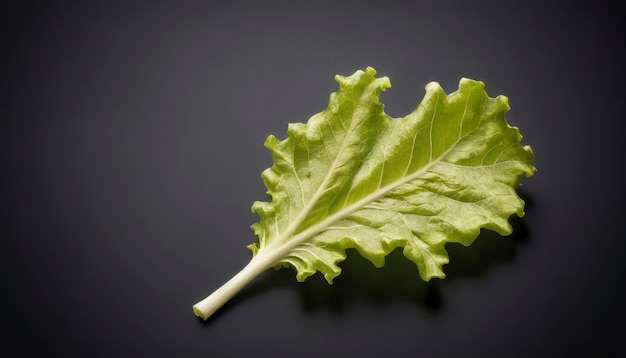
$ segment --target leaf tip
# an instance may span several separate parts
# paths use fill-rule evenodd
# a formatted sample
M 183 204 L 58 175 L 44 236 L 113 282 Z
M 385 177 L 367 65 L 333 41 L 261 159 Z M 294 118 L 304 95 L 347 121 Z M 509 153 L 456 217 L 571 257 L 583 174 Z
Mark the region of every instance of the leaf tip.
M 443 90 L 441 86 L 438 82 L 434 81 L 432 81 L 428 83 L 427 84 L 425 87 L 426 92 L 432 92 L 441 91 Z
M 264 146 L 269 149 L 271 149 L 280 141 L 272 134 L 270 134 L 266 139 L 264 143 Z
M 441 268 L 438 272 L 430 274 L 424 274 L 423 276 L 420 270 L 419 273 L 421 277 L 424 282 L 428 282 L 434 278 L 439 279 L 445 279 L 446 275 L 443 271 Z
M 510 110 L 511 109 L 508 96 L 502 95 L 498 95 L 496 98 L 497 101 L 499 105 L 503 107 L 503 109 L 505 112 Z
M 484 88 L 485 86 L 484 82 L 479 80 L 469 79 L 471 78 L 462 77 L 459 81 L 459 87 L 470 86 L 474 87 L 475 86 L 479 86 Z
M 324 274 L 324 277 L 328 284 L 331 285 L 333 284 L 333 279 L 340 275 L 341 271 L 341 269 L 338 270 L 340 271 L 335 272 L 331 272 Z

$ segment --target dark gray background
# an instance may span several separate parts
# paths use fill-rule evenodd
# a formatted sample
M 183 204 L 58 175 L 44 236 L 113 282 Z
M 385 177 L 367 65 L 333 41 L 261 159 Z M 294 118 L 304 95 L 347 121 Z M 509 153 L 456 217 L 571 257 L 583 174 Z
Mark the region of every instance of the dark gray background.
M 574 356 L 623 352 L 625 287 L 624 272 L 625 134 L 624 6 L 621 1 L 552 4 L 524 2 L 425 1 L 307 2 L 77 2 L 12 1 L 1 4 L 2 48 L 0 79 L 0 263 L 2 272 L 0 318 L 2 329 L 0 352 L 95 356 L 345 356 L 477 356 Z M 248 227 L 257 219 L 248 211 L 253 201 L 267 199 L 259 173 L 273 163 L 262 142 L 270 132 L 284 139 L 288 122 L 303 122 L 326 106 L 329 93 L 337 89 L 334 74 L 348 75 L 369 65 L 391 78 L 393 87 L 381 96 L 389 115 L 404 116 L 421 101 L 427 81 L 439 81 L 449 93 L 463 76 L 485 81 L 489 95 L 507 94 L 513 110 L 507 116 L 534 149 L 539 172 L 519 190 L 527 203 L 527 216 L 514 222 L 516 234 L 503 238 L 487 232 L 470 248 L 450 246 L 451 264 L 445 267 L 449 278 L 422 284 L 413 265 L 396 252 L 391 254 L 386 267 L 378 270 L 351 251 L 342 275 L 330 287 L 318 275 L 298 284 L 290 270 L 266 272 L 205 324 L 193 315 L 190 306 L 218 287 L 250 260 L 245 246 L 256 239 Z

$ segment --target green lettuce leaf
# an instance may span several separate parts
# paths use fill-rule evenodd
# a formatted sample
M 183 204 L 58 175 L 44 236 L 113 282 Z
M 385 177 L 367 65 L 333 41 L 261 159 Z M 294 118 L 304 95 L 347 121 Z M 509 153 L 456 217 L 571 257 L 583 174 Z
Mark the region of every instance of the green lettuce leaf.
M 470 245 L 484 228 L 506 235 L 513 231 L 507 219 L 513 214 L 524 216 L 524 204 L 515 191 L 523 176 L 531 177 L 535 172 L 533 151 L 527 146 L 522 146 L 519 130 L 506 122 L 505 114 L 510 108 L 506 97 L 489 98 L 482 82 L 461 78 L 458 90 L 448 95 L 434 81 L 427 85 L 424 99 L 413 112 L 403 118 L 392 118 L 386 114 L 379 98 L 381 92 L 391 86 L 387 77 L 376 78 L 374 69 L 368 68 L 347 77 L 335 76 L 340 90 L 331 94 L 328 107 L 305 123 L 293 123 L 288 125 L 288 137 L 282 141 L 273 136 L 267 138 L 265 145 L 273 155 L 275 165 L 261 173 L 272 202 L 255 202 L 251 210 L 261 218 L 252 227 L 260 242 L 248 246 L 254 252 L 251 262 L 235 277 L 212 295 L 194 306 L 194 313 L 205 319 L 249 281 L 268 267 L 294 267 L 299 282 L 319 271 L 329 283 L 342 271 L 337 264 L 346 258 L 346 249 L 353 248 L 378 267 L 383 267 L 385 256 L 400 246 L 406 258 L 414 262 L 424 280 L 446 277 L 442 268 L 449 260 L 444 244 L 453 242 Z

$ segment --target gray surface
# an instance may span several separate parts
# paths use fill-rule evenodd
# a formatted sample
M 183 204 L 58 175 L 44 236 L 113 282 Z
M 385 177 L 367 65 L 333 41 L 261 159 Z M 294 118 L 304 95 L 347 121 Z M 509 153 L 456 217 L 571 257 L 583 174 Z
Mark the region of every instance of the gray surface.
M 0 158 L 2 185 L 0 193 L 0 263 L 2 278 L 2 352 L 98 356 L 371 356 L 574 356 L 623 351 L 624 325 L 624 204 L 624 57 L 623 53 L 624 7 L 616 1 L 594 6 L 536 6 L 523 2 L 383 2 L 317 2 L 313 5 L 225 2 L 221 5 L 190 2 L 165 5 L 118 2 L 110 4 L 36 5 L 16 1 L 2 5 L 2 62 L 0 100 Z M 381 96 L 389 115 L 402 116 L 419 104 L 427 81 L 438 80 L 449 93 L 463 76 L 485 81 L 489 95 L 509 95 L 512 110 L 508 116 L 536 152 L 537 176 L 525 181 L 521 193 L 528 203 L 526 218 L 514 221 L 517 233 L 504 239 L 488 232 L 469 248 L 452 247 L 447 280 L 422 284 L 413 265 L 394 252 L 384 269 L 377 270 L 352 251 L 332 287 L 317 276 L 298 284 L 290 270 L 265 273 L 205 324 L 193 316 L 190 307 L 246 265 L 250 255 L 244 246 L 256 239 L 248 227 L 257 219 L 248 211 L 253 201 L 266 199 L 259 172 L 272 164 L 269 152 L 261 145 L 270 132 L 284 139 L 288 122 L 303 122 L 326 106 L 335 73 L 347 75 L 368 65 L 391 78 L 393 87 Z

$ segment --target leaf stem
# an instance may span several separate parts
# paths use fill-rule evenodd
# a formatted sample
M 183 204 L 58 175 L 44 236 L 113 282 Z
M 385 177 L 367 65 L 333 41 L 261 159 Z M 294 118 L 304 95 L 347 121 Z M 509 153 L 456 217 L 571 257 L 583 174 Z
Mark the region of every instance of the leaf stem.
M 262 255 L 260 251 L 241 271 L 206 298 L 193 305 L 193 312 L 199 317 L 206 320 L 252 280 L 267 269 L 273 266 L 272 255 Z

